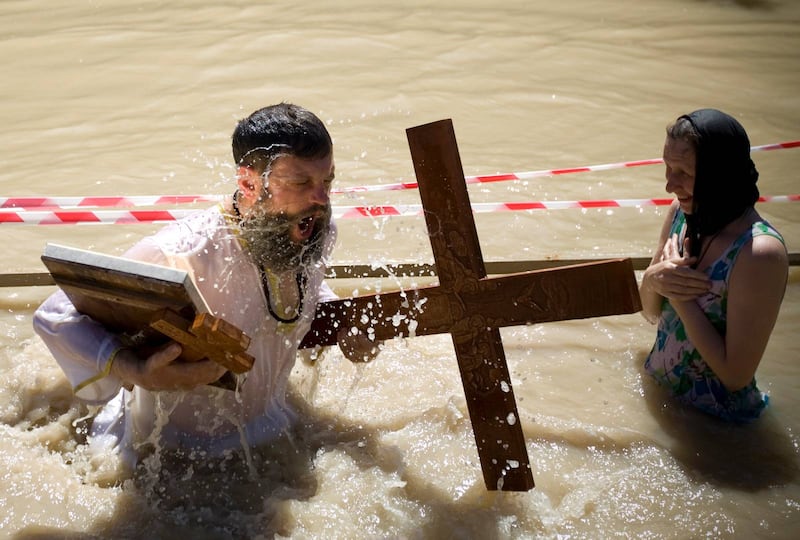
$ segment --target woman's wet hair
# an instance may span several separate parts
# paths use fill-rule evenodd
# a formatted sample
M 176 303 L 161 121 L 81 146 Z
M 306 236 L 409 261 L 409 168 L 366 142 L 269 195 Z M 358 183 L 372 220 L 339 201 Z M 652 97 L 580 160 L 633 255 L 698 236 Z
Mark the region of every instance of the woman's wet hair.
M 313 113 L 302 107 L 288 103 L 281 103 L 260 109 L 238 122 L 232 137 L 232 145 L 233 157 L 237 165 L 252 168 L 261 175 L 266 171 L 277 156 L 286 154 L 305 159 L 323 159 L 332 153 L 332 141 L 329 133 L 322 121 Z

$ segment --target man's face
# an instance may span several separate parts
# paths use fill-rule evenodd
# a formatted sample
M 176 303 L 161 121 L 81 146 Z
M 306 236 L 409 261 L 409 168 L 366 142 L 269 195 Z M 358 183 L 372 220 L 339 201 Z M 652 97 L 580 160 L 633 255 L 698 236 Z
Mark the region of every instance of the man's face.
M 286 154 L 275 159 L 265 175 L 263 194 L 261 198 L 249 211 L 242 222 L 242 235 L 246 242 L 251 256 L 256 264 L 278 271 L 297 270 L 320 259 L 325 239 L 329 231 L 331 214 L 329 194 L 334 175 L 334 165 L 332 156 L 315 160 L 307 160 Z

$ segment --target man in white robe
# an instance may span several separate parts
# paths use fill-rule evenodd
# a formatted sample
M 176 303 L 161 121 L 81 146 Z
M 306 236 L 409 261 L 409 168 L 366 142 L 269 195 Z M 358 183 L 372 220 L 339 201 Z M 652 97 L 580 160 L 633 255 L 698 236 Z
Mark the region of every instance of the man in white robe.
M 199 449 L 207 455 L 221 455 L 231 450 L 265 443 L 284 431 L 291 424 L 291 414 L 285 403 L 285 390 L 300 342 L 311 326 L 317 303 L 336 297 L 324 283 L 325 263 L 335 242 L 335 227 L 331 221 L 329 194 L 334 175 L 332 143 L 326 128 L 316 116 L 301 107 L 284 103 L 259 110 L 238 123 L 233 135 L 233 152 L 237 167 L 237 192 L 227 201 L 169 225 L 129 249 L 124 257 L 187 270 L 214 315 L 236 326 L 252 339 L 247 352 L 256 359 L 252 370 L 238 377 L 236 391 L 208 385 L 223 376 L 225 369 L 210 360 L 191 363 L 177 361 L 182 349 L 173 341 L 144 359 L 124 347 L 119 337 L 85 315 L 79 314 L 61 290 L 46 300 L 35 313 L 33 325 L 68 378 L 77 396 L 91 404 L 106 404 L 94 420 L 89 441 L 94 450 L 121 452 L 126 463 L 135 464 L 138 449 L 145 443 L 168 448 Z M 360 336 L 361 342 L 344 350 L 354 360 L 375 354 L 377 347 Z

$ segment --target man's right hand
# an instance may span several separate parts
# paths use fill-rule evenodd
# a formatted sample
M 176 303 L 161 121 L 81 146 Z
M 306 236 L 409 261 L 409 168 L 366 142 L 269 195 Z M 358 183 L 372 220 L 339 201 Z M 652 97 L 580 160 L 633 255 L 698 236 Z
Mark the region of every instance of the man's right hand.
M 171 342 L 154 352 L 146 359 L 138 357 L 133 351 L 126 349 L 121 350 L 114 360 L 112 370 L 116 376 L 120 378 L 125 386 L 135 385 L 151 391 L 188 390 L 215 382 L 225 373 L 226 369 L 215 362 L 207 359 L 195 362 L 187 362 L 179 360 L 183 348 L 177 342 Z

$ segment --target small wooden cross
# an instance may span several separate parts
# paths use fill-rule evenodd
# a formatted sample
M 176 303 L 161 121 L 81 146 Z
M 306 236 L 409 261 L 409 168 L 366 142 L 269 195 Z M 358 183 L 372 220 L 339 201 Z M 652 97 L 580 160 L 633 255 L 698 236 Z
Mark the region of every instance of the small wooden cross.
M 208 313 L 199 313 L 192 322 L 171 309 L 163 309 L 154 316 L 149 326 L 182 345 L 181 359 L 188 361 L 196 361 L 207 358 L 237 374 L 249 371 L 254 363 L 254 357 L 246 352 L 251 339 L 235 326 Z
M 526 491 L 535 487 L 499 330 L 506 326 L 638 312 L 641 307 L 631 259 L 622 259 L 487 278 L 484 266 L 452 123 L 449 119 L 408 129 L 407 133 L 439 279 L 439 286 L 339 300 L 318 305 L 315 322 L 300 347 L 335 344 L 338 329 L 354 327 L 378 340 L 441 333 L 451 333 L 486 487 L 490 490 Z

